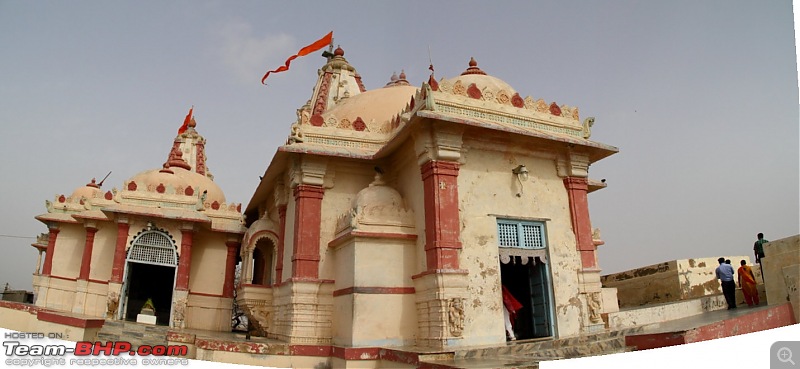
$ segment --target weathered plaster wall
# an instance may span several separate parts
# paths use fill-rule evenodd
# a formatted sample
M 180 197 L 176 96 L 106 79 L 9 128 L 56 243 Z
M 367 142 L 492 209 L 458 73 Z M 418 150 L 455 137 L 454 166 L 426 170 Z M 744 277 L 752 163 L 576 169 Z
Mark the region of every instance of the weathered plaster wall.
M 358 237 L 335 248 L 335 254 L 337 263 L 335 291 L 345 291 L 352 288 L 352 292 L 334 297 L 333 336 L 333 343 L 348 346 L 396 346 L 413 344 L 417 325 L 417 320 L 414 295 L 405 293 L 398 294 L 400 288 L 414 288 L 410 277 L 413 267 L 414 253 L 413 242 L 409 240 L 364 238 Z
M 292 193 L 292 189 L 287 187 L 286 197 L 287 205 L 284 235 L 283 256 L 282 261 L 283 265 L 281 280 L 279 283 L 281 283 L 292 277 L 292 261 L 291 261 L 293 250 L 295 220 L 296 202 Z M 287 176 L 284 183 L 290 183 Z
M 764 245 L 765 256 L 762 260 L 763 271 L 766 289 L 767 301 L 770 305 L 781 304 L 791 300 L 790 294 L 798 294 L 797 285 L 791 286 L 787 286 L 784 268 L 800 264 L 800 235 L 793 236 L 773 241 Z M 792 271 L 792 268 L 787 268 L 787 272 Z M 798 280 L 795 276 L 794 280 Z
M 186 328 L 219 331 L 230 331 L 231 321 L 232 299 L 219 297 L 198 295 L 190 293 L 188 296 L 185 322 Z
M 225 269 L 225 265 L 227 257 L 226 235 L 214 232 L 199 232 L 194 235 L 191 253 L 191 261 L 189 283 L 189 287 L 190 291 L 200 293 L 216 295 L 222 295 L 223 291 Z
M 45 307 L 56 310 L 71 311 L 74 303 L 76 287 L 77 282 L 73 280 L 68 280 L 52 277 L 42 277 L 40 280 L 42 284 L 39 292 L 42 293 L 42 289 L 46 289 L 43 298 L 37 298 L 36 305 Z
M 421 171 L 416 159 L 417 156 L 414 150 L 413 144 L 411 140 L 399 148 L 390 160 L 393 173 L 392 174 L 390 185 L 401 194 L 405 202 L 406 206 L 414 211 L 414 223 L 417 235 L 415 250 L 416 258 L 412 272 L 412 276 L 418 274 L 426 270 L 425 235 L 425 223 L 424 192 Z
M 620 307 L 625 308 L 657 303 L 671 302 L 713 295 L 722 293 L 719 281 L 716 278 L 715 269 L 719 264 L 716 256 L 706 258 L 699 258 L 675 260 L 647 266 L 622 272 L 606 275 L 601 278 L 604 287 L 616 287 Z M 724 256 L 731 260 L 734 270 L 738 269 L 740 259 L 750 262 L 748 256 Z
M 60 226 L 60 231 L 58 235 L 52 260 L 52 264 L 51 275 L 66 278 L 77 278 L 79 274 L 83 251 L 85 243 L 85 230 L 82 224 L 70 224 L 62 223 Z
M 320 235 L 320 279 L 334 279 L 336 266 L 333 261 L 333 250 L 328 247 L 328 243 L 335 238 L 337 218 L 350 210 L 352 201 L 356 196 L 358 192 L 367 187 L 374 177 L 375 173 L 371 166 L 344 163 L 339 165 L 329 162 L 326 182 L 333 185 L 330 189 L 326 187 L 322 202 L 322 211 Z
M 108 291 L 108 284 L 106 283 L 89 282 L 87 286 L 87 292 L 85 298 L 83 315 L 86 315 L 98 317 L 104 317 L 107 309 L 106 303 Z
M 580 265 L 570 220 L 569 203 L 563 181 L 557 174 L 554 160 L 534 155 L 522 149 L 495 147 L 483 148 L 479 142 L 468 148 L 459 176 L 459 189 L 463 248 L 460 259 L 462 268 L 469 270 L 470 297 L 466 303 L 465 343 L 490 343 L 504 340 L 497 235 L 497 218 L 545 219 L 550 274 L 554 297 L 554 315 L 559 336 L 577 335 L 580 331 L 583 313 L 578 294 L 577 270 Z M 512 169 L 521 164 L 525 165 L 532 174 L 521 190 Z
M 92 253 L 90 274 L 89 276 L 90 280 L 107 281 L 111 278 L 115 248 L 117 229 L 116 223 L 110 222 L 99 222 L 97 225 L 98 230 L 95 235 Z

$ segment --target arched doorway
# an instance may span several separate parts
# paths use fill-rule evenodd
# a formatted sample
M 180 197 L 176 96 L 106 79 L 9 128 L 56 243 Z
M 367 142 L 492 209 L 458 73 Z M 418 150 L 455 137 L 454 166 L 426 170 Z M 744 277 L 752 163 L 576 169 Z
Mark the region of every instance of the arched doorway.
M 138 315 L 148 299 L 152 301 L 155 312 L 157 325 L 170 325 L 172 308 L 172 297 L 175 285 L 176 271 L 178 263 L 176 248 L 172 239 L 167 233 L 161 230 L 146 230 L 137 235 L 128 251 L 126 259 L 122 301 L 120 309 L 120 319 L 136 322 Z
M 257 241 L 252 252 L 252 284 L 267 286 L 272 286 L 272 272 L 274 269 L 274 261 L 275 247 L 274 242 L 265 236 Z

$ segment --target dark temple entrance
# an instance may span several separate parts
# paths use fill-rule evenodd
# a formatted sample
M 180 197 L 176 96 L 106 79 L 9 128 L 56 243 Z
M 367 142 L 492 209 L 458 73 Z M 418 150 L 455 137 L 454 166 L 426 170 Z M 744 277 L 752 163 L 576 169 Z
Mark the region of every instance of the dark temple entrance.
M 511 256 L 512 260 L 507 264 L 501 264 L 501 282 L 523 306 L 517 313 L 516 321 L 512 321 L 517 339 L 527 339 L 553 336 L 552 312 L 550 288 L 547 266 L 537 257 L 527 257 L 526 264 L 522 263 L 522 256 Z
M 137 317 L 148 298 L 152 300 L 155 310 L 157 325 L 169 325 L 175 274 L 175 267 L 133 262 L 128 262 L 127 267 L 127 302 L 124 313 L 124 319 L 128 321 L 136 321 Z

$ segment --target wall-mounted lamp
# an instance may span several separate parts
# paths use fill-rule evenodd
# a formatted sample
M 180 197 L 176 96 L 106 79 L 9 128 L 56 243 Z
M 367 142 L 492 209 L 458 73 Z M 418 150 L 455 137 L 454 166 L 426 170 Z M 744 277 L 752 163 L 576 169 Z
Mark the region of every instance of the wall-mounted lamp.
M 511 171 L 514 173 L 521 182 L 523 181 L 527 181 L 529 173 L 529 172 L 525 165 L 519 165 Z
M 527 181 L 529 176 L 529 172 L 525 165 L 518 165 L 516 168 L 512 169 L 512 173 L 515 174 L 520 185 L 520 192 L 515 195 L 520 198 L 523 192 L 523 182 Z

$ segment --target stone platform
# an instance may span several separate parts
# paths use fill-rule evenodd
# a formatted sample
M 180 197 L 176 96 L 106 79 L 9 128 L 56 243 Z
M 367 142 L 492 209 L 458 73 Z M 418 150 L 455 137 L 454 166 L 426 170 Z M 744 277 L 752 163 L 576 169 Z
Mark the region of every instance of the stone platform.
M 790 302 L 778 305 L 764 305 L 752 307 L 743 306 L 733 310 L 722 310 L 709 312 L 645 327 L 642 332 L 627 335 L 625 339 L 626 345 L 639 350 L 664 347 L 728 337 L 796 324 Z

